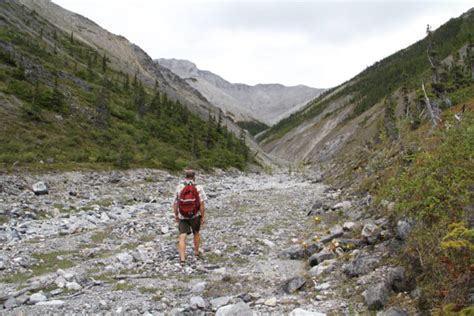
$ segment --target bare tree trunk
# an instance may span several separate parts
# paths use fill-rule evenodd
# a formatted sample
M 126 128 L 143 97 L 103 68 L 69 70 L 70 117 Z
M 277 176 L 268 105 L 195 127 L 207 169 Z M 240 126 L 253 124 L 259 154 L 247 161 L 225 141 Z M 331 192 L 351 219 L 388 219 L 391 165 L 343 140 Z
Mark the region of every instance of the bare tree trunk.
M 424 93 L 426 105 L 427 110 L 430 117 L 431 122 L 433 127 L 436 127 L 437 125 L 437 118 L 436 118 L 432 107 L 428 96 L 426 92 L 424 83 L 422 80 L 422 89 Z

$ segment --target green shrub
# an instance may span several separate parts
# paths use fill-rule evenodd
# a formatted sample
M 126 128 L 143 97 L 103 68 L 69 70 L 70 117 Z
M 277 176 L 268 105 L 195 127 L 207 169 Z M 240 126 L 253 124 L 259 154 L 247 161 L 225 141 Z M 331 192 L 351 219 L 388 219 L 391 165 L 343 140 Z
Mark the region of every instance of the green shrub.
M 403 259 L 412 274 L 416 279 L 423 292 L 420 308 L 427 309 L 449 303 L 464 307 L 468 300 L 470 271 L 474 266 L 472 255 L 473 239 L 473 230 L 467 228 L 463 222 L 467 220 L 470 205 L 474 202 L 474 117 L 466 111 L 461 122 L 448 118 L 446 126 L 451 126 L 448 130 L 443 126 L 430 138 L 440 144 L 432 149 L 415 155 L 411 165 L 397 176 L 390 179 L 380 192 L 381 196 L 389 200 L 397 202 L 397 211 L 399 215 L 407 216 L 416 220 L 417 225 L 405 245 Z

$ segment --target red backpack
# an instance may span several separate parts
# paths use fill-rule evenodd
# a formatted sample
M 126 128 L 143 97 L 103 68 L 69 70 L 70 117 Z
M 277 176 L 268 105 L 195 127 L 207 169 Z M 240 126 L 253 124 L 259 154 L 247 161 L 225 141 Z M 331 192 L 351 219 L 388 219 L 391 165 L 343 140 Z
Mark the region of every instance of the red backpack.
M 178 207 L 179 211 L 183 216 L 187 218 L 191 218 L 195 216 L 198 212 L 200 208 L 200 200 L 198 192 L 194 183 L 190 182 L 185 184 L 185 187 L 181 191 L 178 198 Z

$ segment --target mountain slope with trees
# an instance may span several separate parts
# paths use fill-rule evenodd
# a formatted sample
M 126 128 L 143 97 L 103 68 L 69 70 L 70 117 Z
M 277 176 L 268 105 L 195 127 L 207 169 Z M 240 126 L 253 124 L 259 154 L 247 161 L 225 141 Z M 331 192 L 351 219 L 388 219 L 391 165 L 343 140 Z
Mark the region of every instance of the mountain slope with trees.
M 47 163 L 43 166 L 52 168 L 78 166 L 116 166 L 121 167 L 144 166 L 176 170 L 192 164 L 203 168 L 235 166 L 243 169 L 250 158 L 244 132 L 237 138 L 225 125 L 222 117 L 208 107 L 205 119 L 189 110 L 179 99 L 171 98 L 167 92 L 170 88 L 163 86 L 157 78 L 153 84 L 137 71 L 133 76 L 121 70 L 106 51 L 88 45 L 73 32 L 66 33 L 45 19 L 37 12 L 19 4 L 15 1 L 3 1 L 0 5 L 0 99 L 0 162 L 6 169 L 13 165 Z

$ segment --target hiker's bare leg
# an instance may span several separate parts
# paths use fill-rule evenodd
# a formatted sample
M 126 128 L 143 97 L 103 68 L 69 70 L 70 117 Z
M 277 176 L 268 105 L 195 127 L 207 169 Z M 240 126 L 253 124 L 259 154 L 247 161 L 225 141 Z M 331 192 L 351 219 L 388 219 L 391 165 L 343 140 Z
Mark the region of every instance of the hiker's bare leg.
M 199 255 L 200 239 L 200 234 L 198 231 L 196 234 L 195 232 L 193 236 L 194 246 L 194 251 L 195 255 Z
M 186 239 L 186 233 L 179 235 L 179 243 L 178 247 L 179 251 L 179 256 L 181 261 L 185 261 L 185 257 Z

